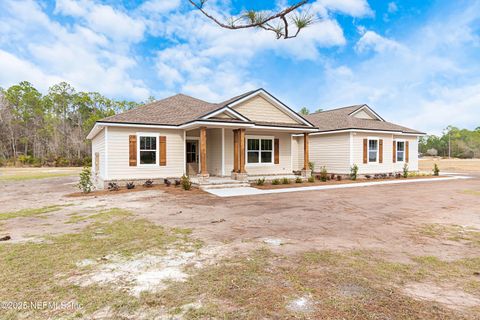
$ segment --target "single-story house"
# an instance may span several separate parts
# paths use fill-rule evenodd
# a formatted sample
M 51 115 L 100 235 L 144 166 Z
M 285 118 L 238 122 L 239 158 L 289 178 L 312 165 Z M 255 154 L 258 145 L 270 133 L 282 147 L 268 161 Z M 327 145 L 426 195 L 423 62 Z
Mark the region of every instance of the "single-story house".
M 304 117 L 318 128 L 317 132 L 309 134 L 310 152 L 310 161 L 314 163 L 316 172 L 324 166 L 328 172 L 340 174 L 349 174 L 351 166 L 358 165 L 358 174 L 370 174 L 398 172 L 403 170 L 403 165 L 408 164 L 409 171 L 418 171 L 418 138 L 426 133 L 385 121 L 381 116 L 368 106 L 369 105 L 357 105 L 319 112 Z M 303 139 L 297 136 L 294 143 L 299 151 L 303 148 Z M 297 153 L 297 163 L 301 163 L 303 159 L 302 153 Z
M 102 188 L 109 182 L 122 182 L 151 179 L 178 178 L 185 174 L 195 178 L 200 183 L 209 181 L 209 177 L 227 177 L 245 182 L 248 178 L 266 176 L 289 176 L 296 172 L 309 177 L 309 161 L 313 161 L 317 169 L 324 165 L 332 173 L 347 174 L 354 162 L 360 167 L 359 173 L 378 173 L 399 171 L 405 162 L 409 163 L 411 170 L 417 170 L 417 137 L 423 133 L 386 122 L 366 105 L 356 106 L 302 116 L 291 109 L 264 89 L 258 89 L 219 103 L 211 103 L 181 94 L 147 104 L 122 113 L 97 121 L 87 138 L 92 140 L 92 171 L 97 187 Z

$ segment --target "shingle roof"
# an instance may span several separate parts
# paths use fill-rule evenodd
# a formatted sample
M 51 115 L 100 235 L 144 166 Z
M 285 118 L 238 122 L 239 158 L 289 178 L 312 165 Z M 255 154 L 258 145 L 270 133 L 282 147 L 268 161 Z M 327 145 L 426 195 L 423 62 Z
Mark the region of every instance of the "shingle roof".
M 171 97 L 140 106 L 120 114 L 114 115 L 100 120 L 97 122 L 106 123 L 118 123 L 168 125 L 180 125 L 197 120 L 236 101 L 263 89 L 257 89 L 234 97 L 219 103 L 211 103 L 182 94 L 178 94 Z M 309 126 L 302 124 L 279 124 L 271 122 L 263 122 L 262 125 L 279 125 L 291 127 L 307 128 Z M 230 119 L 222 119 L 221 122 L 238 122 L 245 123 L 245 121 Z M 208 119 L 207 121 L 218 122 L 220 119 Z
M 153 102 L 110 117 L 99 120 L 102 122 L 129 123 L 133 123 L 167 125 L 179 125 L 197 119 L 203 115 L 213 111 L 219 108 L 217 104 L 211 103 L 182 94 L 178 94 L 171 97 Z
M 304 117 L 316 126 L 321 132 L 328 131 L 334 131 L 350 129 L 376 130 L 381 131 L 398 131 L 403 133 L 422 134 L 424 133 L 422 132 L 385 121 L 378 120 L 362 119 L 356 117 L 350 114 L 367 105 L 355 105 L 351 106 L 314 113 Z

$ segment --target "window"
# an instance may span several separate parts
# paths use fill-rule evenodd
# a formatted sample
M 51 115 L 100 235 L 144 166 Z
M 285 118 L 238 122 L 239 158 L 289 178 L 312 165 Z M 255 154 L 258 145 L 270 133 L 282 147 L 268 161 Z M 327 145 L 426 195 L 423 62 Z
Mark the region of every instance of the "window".
M 258 164 L 263 163 L 269 164 L 273 163 L 273 139 L 269 138 L 247 138 L 247 164 Z
M 157 164 L 157 150 L 158 152 L 157 143 L 157 137 L 155 136 L 139 136 L 140 143 L 139 146 L 139 163 L 142 164 Z
M 378 158 L 378 140 L 368 140 L 368 162 L 377 162 Z
M 198 153 L 197 148 L 198 142 L 196 141 L 187 141 L 186 146 L 186 158 L 187 163 L 198 163 Z
M 397 145 L 396 158 L 398 162 L 402 162 L 404 161 L 405 153 L 405 142 L 403 141 L 397 141 L 396 143 Z

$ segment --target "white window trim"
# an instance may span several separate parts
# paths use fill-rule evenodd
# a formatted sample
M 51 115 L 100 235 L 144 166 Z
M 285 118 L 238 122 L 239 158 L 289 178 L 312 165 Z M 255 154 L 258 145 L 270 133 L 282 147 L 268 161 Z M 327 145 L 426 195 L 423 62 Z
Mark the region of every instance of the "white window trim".
M 381 140 L 377 137 L 368 137 L 367 140 L 367 163 L 379 163 L 379 140 Z M 371 141 L 377 141 L 376 157 L 376 161 L 370 161 L 370 156 L 369 158 L 370 152 L 370 146 L 369 142 Z
M 275 137 L 273 136 L 265 136 L 251 135 L 247 135 L 245 138 L 245 166 L 247 167 L 264 166 L 269 166 L 274 165 L 275 147 Z M 259 142 L 259 162 L 257 163 L 249 163 L 248 160 L 248 139 L 270 140 L 272 141 L 272 161 L 270 162 L 261 162 L 261 153 L 262 151 L 261 146 L 261 142 Z
M 403 163 L 405 162 L 406 150 L 406 140 L 402 139 L 395 139 L 395 149 L 396 147 L 395 158 L 397 163 Z M 398 142 L 403 142 L 404 144 L 403 156 L 403 160 L 401 161 L 398 160 Z
M 160 157 L 159 150 L 159 134 L 157 133 L 152 133 L 144 132 L 138 133 L 137 131 L 137 166 L 140 167 L 154 167 L 159 166 L 159 155 Z M 156 163 L 154 164 L 141 164 L 140 159 L 140 138 L 142 137 L 155 137 L 156 139 Z

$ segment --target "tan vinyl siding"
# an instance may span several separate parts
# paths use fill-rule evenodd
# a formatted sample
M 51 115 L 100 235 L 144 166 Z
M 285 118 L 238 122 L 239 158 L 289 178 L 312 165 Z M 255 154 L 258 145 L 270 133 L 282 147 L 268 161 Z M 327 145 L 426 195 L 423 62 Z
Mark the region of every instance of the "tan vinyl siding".
M 299 122 L 295 120 L 261 96 L 256 96 L 240 104 L 233 107 L 234 110 L 238 112 L 252 121 L 281 123 L 298 124 Z
M 314 135 L 310 135 L 309 141 L 310 145 L 310 152 L 309 157 L 310 161 L 314 163 L 316 172 L 320 171 L 321 167 L 325 166 L 328 172 L 345 174 L 349 173 L 350 163 L 350 133 L 336 133 L 338 134 Z M 300 140 L 301 150 L 301 156 L 302 162 L 301 166 L 303 167 L 303 137 L 298 140 Z
M 279 154 L 279 164 L 260 164 L 250 165 L 246 162 L 246 170 L 249 175 L 256 175 L 279 174 L 288 174 L 292 173 L 291 148 L 291 136 L 289 133 L 285 133 L 257 131 L 252 131 L 246 130 L 246 137 L 251 136 L 270 136 L 274 138 L 278 138 L 280 147 Z M 233 156 L 233 147 L 232 149 L 232 158 Z
M 291 140 L 291 150 L 292 166 L 292 170 L 301 170 L 303 166 L 303 137 L 297 137 L 293 136 Z
M 224 140 L 225 154 L 224 152 L 225 158 L 225 175 L 229 176 L 233 170 L 234 153 L 233 140 L 233 130 L 228 128 L 225 128 L 225 135 Z
M 218 176 L 222 174 L 222 129 L 216 128 L 214 129 L 207 129 L 207 170 L 211 176 L 212 175 Z
M 392 134 L 368 133 L 364 133 L 356 132 L 352 134 L 353 143 L 352 144 L 353 155 L 352 159 L 354 164 L 356 164 L 359 168 L 358 174 L 370 174 L 392 172 L 394 171 L 393 167 L 392 148 Z M 367 163 L 363 163 L 363 140 L 368 138 L 383 139 L 383 163 L 375 163 L 371 162 Z
M 105 129 L 102 129 L 92 140 L 92 174 L 94 177 L 96 176 L 102 179 L 104 179 L 105 173 Z M 98 152 L 99 154 L 99 161 L 100 163 L 99 168 L 99 172 L 95 172 L 95 153 Z
M 410 172 L 411 171 L 418 171 L 418 141 L 417 137 L 394 136 L 393 136 L 393 139 L 405 141 L 409 141 L 409 160 L 408 164 Z M 398 162 L 397 160 L 397 162 L 393 164 L 394 171 L 402 171 L 405 162 Z M 392 145 L 393 147 L 393 143 L 391 143 Z
M 108 132 L 108 180 L 135 179 L 153 179 L 171 177 L 180 177 L 184 172 L 184 130 L 164 130 L 152 129 L 130 128 L 125 128 L 109 127 Z M 129 135 L 135 135 L 138 133 L 153 133 L 159 136 L 166 136 L 167 152 L 167 166 L 143 166 L 139 165 L 132 167 L 129 166 Z

